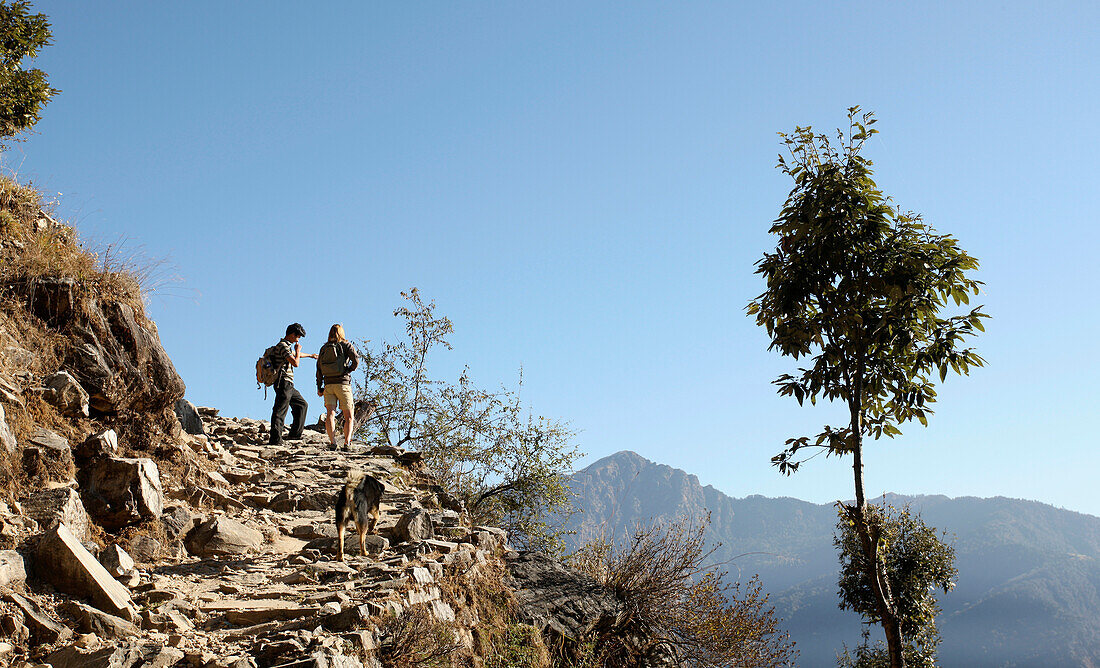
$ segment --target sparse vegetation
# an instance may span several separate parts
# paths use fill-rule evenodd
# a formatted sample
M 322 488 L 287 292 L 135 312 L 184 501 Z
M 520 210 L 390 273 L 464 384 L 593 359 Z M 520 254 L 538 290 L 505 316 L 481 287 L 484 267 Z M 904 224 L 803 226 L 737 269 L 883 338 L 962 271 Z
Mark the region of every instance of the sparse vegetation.
M 370 401 L 376 408 L 374 415 L 359 426 L 357 433 L 364 441 L 420 450 L 431 473 L 465 504 L 475 524 L 490 524 L 508 529 L 514 545 L 555 552 L 560 549 L 559 530 L 550 524 L 551 518 L 563 518 L 570 510 L 566 478 L 581 453 L 572 441 L 573 433 L 564 423 L 531 414 L 522 404 L 519 390 L 484 391 L 475 385 L 466 369 L 454 383 L 435 378 L 428 371 L 429 354 L 440 348 L 450 350 L 451 320 L 435 313 L 435 302 L 424 303 L 416 287 L 401 295 L 408 301 L 393 314 L 405 320 L 407 338 L 397 343 L 365 344 L 362 368 L 366 373 L 365 385 L 359 389 L 360 401 Z
M 653 652 L 668 652 L 687 666 L 727 666 L 766 667 L 790 665 L 796 655 L 792 641 L 779 628 L 779 621 L 755 578 L 746 584 L 730 582 L 722 569 L 706 563 L 716 549 L 707 547 L 704 538 L 706 522 L 696 523 L 684 519 L 668 525 L 653 524 L 636 528 L 628 545 L 620 549 L 607 543 L 593 543 L 572 556 L 571 564 L 611 589 L 625 603 L 625 613 L 614 629 L 602 629 L 581 652 L 584 661 L 603 666 L 629 666 Z
M 411 606 L 399 615 L 386 615 L 377 620 L 380 645 L 376 657 L 385 668 L 440 668 L 451 665 L 451 657 L 462 649 L 462 645 L 455 641 L 453 629 L 449 625 L 435 620 L 425 605 Z

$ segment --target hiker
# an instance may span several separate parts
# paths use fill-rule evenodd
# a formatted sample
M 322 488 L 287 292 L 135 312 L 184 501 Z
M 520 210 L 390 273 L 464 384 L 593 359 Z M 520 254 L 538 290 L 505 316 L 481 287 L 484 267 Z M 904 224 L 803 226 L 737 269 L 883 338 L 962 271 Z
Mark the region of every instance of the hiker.
M 297 322 L 287 326 L 285 335 L 274 348 L 272 357 L 280 367 L 274 384 L 275 398 L 271 420 L 269 445 L 281 445 L 283 441 L 283 426 L 288 407 L 292 413 L 292 423 L 286 438 L 290 440 L 296 440 L 302 437 L 308 405 L 305 399 L 295 388 L 293 382 L 294 369 L 299 366 L 301 358 L 318 358 L 313 354 L 302 354 L 299 339 L 306 335 L 304 327 Z
M 326 430 L 330 445 L 334 449 L 338 449 L 334 433 L 334 414 L 338 404 L 342 411 L 343 419 L 344 445 L 349 451 L 354 420 L 354 405 L 351 386 L 351 372 L 357 368 L 359 363 L 357 350 L 346 338 L 343 326 L 335 323 L 330 329 L 327 342 L 321 348 L 319 354 L 315 356 L 318 360 L 316 374 L 318 396 L 323 397 L 326 410 Z

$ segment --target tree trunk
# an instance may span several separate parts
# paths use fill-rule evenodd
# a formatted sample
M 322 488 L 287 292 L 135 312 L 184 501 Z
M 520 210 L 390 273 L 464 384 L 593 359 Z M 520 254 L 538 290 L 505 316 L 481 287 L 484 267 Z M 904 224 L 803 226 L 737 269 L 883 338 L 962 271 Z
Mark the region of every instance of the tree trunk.
M 862 433 L 859 407 L 852 406 L 851 433 L 855 441 L 853 449 L 853 463 L 856 504 L 852 515 L 865 563 L 870 568 L 864 574 L 870 581 L 880 619 L 886 638 L 891 668 L 906 668 L 903 653 L 903 640 L 899 621 L 893 603 L 889 582 L 884 563 L 878 551 L 878 532 L 871 530 L 867 518 L 862 466 Z

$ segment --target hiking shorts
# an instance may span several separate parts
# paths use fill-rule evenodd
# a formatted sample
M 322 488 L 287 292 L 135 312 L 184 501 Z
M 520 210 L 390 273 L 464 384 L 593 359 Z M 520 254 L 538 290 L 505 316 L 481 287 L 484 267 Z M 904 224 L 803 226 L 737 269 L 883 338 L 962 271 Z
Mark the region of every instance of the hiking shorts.
M 352 410 L 354 404 L 350 384 L 326 384 L 323 390 L 324 404 L 327 409 L 335 409 L 339 405 L 339 409 L 346 412 Z

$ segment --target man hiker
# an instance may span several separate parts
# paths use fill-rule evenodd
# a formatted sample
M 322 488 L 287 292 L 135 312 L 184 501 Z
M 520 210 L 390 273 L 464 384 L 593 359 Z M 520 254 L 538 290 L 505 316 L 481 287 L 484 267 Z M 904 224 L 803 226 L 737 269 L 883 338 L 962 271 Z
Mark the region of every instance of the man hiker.
M 326 430 L 330 446 L 338 450 L 335 434 L 334 414 L 338 405 L 342 411 L 343 419 L 344 445 L 349 451 L 354 420 L 354 405 L 351 386 L 351 372 L 357 368 L 359 362 L 357 350 L 346 338 L 342 324 L 334 324 L 330 329 L 327 341 L 316 356 L 318 360 L 316 374 L 318 396 L 323 396 L 326 410 Z
M 278 372 L 277 380 L 274 384 L 275 398 L 271 420 L 269 445 L 281 445 L 283 441 L 283 426 L 288 407 L 292 413 L 292 423 L 286 438 L 290 440 L 296 440 L 302 437 L 308 405 L 305 399 L 295 388 L 293 382 L 294 369 L 299 366 L 301 358 L 317 358 L 317 355 L 302 353 L 299 341 L 306 333 L 304 327 L 298 323 L 293 323 L 287 327 L 284 338 L 279 341 L 272 356 L 281 367 Z

